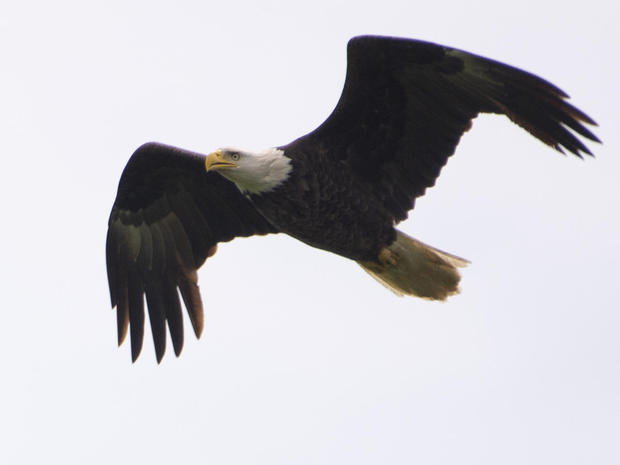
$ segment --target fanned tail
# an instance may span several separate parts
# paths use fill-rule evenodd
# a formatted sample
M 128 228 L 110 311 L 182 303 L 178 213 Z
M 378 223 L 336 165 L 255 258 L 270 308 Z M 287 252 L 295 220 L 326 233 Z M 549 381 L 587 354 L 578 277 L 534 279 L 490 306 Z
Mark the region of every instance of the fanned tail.
M 359 261 L 358 264 L 376 280 L 399 296 L 409 295 L 431 300 L 443 300 L 452 295 L 459 293 L 458 285 L 461 278 L 458 269 L 467 265 L 469 261 L 431 247 L 397 230 L 397 240 L 381 252 L 378 262 Z

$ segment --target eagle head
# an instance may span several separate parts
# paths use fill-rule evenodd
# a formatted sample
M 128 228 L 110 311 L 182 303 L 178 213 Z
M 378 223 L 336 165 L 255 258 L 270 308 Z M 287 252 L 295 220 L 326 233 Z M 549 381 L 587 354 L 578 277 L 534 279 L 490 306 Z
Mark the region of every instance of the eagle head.
M 257 151 L 242 150 L 230 148 L 216 150 L 208 155 L 205 160 L 206 171 L 215 171 L 227 179 L 235 183 L 242 193 L 259 194 L 271 191 L 288 179 L 292 167 L 290 158 L 284 155 L 284 150 L 273 148 Z

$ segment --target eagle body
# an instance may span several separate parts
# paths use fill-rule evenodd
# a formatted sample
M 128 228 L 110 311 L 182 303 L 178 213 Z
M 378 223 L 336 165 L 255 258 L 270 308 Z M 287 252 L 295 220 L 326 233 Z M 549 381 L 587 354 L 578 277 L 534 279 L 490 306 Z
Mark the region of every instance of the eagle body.
M 180 355 L 184 338 L 182 308 L 186 308 L 196 337 L 201 335 L 204 318 L 197 271 L 217 250 L 217 244 L 237 238 L 283 232 L 305 243 L 356 261 L 367 273 L 396 294 L 441 301 L 459 291 L 459 271 L 467 261 L 417 241 L 395 227 L 406 218 L 416 202 L 435 181 L 475 117 L 482 112 L 503 115 L 552 148 L 581 157 L 592 154 L 581 138 L 600 142 L 586 126 L 596 124 L 589 116 L 567 102 L 568 95 L 551 83 L 518 68 L 454 48 L 416 40 L 385 37 L 362 36 L 350 39 L 347 50 L 347 73 L 342 94 L 332 113 L 318 128 L 288 144 L 259 151 L 220 149 L 205 155 L 158 143 L 146 143 L 136 150 L 123 171 L 108 223 L 106 258 L 112 308 L 116 307 L 119 345 L 130 332 L 132 360 L 137 359 L 142 347 L 147 309 L 158 363 L 166 351 L 166 332 L 170 334 L 175 354 Z
M 346 169 L 323 169 L 331 163 L 327 156 L 308 156 L 304 153 L 285 149 L 282 155 L 291 158 L 292 169 L 288 178 L 272 191 L 254 194 L 248 197 L 260 213 L 278 230 L 314 247 L 332 252 L 356 261 L 376 259 L 381 249 L 394 241 L 396 235 L 393 225 L 395 221 L 382 205 L 367 190 L 365 184 L 361 182 Z

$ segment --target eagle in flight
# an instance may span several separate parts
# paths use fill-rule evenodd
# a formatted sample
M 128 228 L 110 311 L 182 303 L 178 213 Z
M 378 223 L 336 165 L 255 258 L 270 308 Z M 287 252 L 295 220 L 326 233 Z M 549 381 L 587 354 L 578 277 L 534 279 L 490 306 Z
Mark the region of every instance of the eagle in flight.
M 520 69 L 457 49 L 417 40 L 362 35 L 349 41 L 346 79 L 341 96 L 331 115 L 318 128 L 288 144 L 256 152 L 224 147 L 206 156 L 159 143 L 146 143 L 136 150 L 123 171 L 109 220 L 106 249 L 107 269 L 112 307 L 116 307 L 119 345 L 130 331 L 132 361 L 138 358 L 143 344 L 146 299 L 157 361 L 161 361 L 166 347 L 166 325 L 177 357 L 183 346 L 183 321 L 180 294 L 197 338 L 203 330 L 203 306 L 198 286 L 197 269 L 216 252 L 217 244 L 237 238 L 283 232 L 309 245 L 349 258 L 396 294 L 441 301 L 458 292 L 459 272 L 468 261 L 421 243 L 395 228 L 414 206 L 415 200 L 432 186 L 462 137 L 479 113 L 503 114 L 541 141 L 561 152 L 592 155 L 578 136 L 600 142 L 583 124 L 596 125 L 592 119 L 566 101 L 568 95 L 553 84 Z

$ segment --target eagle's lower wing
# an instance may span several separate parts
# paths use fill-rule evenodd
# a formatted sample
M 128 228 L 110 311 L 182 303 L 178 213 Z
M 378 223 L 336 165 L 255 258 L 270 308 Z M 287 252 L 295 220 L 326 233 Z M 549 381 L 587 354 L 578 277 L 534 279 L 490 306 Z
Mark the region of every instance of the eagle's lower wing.
M 352 39 L 348 46 L 348 62 L 346 80 L 341 97 L 333 113 L 319 128 L 285 147 L 288 153 L 311 147 L 346 163 L 365 180 L 371 182 L 375 195 L 381 199 L 396 221 L 406 218 L 417 197 L 423 195 L 426 189 L 434 184 L 449 156 L 453 154 L 461 136 L 471 125 L 471 119 L 481 112 L 504 114 L 542 141 L 561 151 L 565 149 L 579 156 L 591 153 L 576 135 L 599 141 L 582 123 L 595 124 L 588 116 L 565 101 L 566 94 L 550 83 L 531 74 L 507 65 L 462 51 L 416 40 L 364 36 Z
M 122 343 L 130 327 L 132 360 L 136 359 L 141 351 L 144 329 L 144 295 L 145 295 L 158 363 L 165 352 L 167 323 L 176 355 L 181 352 L 183 344 L 183 318 L 177 287 L 181 293 L 196 335 L 200 336 L 203 325 L 203 307 L 197 283 L 197 270 L 215 250 L 218 242 L 228 241 L 236 237 L 277 232 L 254 208 L 233 183 L 214 173 L 206 173 L 202 155 L 155 143 L 148 143 L 136 150 L 123 172 L 109 221 L 106 249 L 107 267 L 112 306 L 117 308 L 118 342 Z

